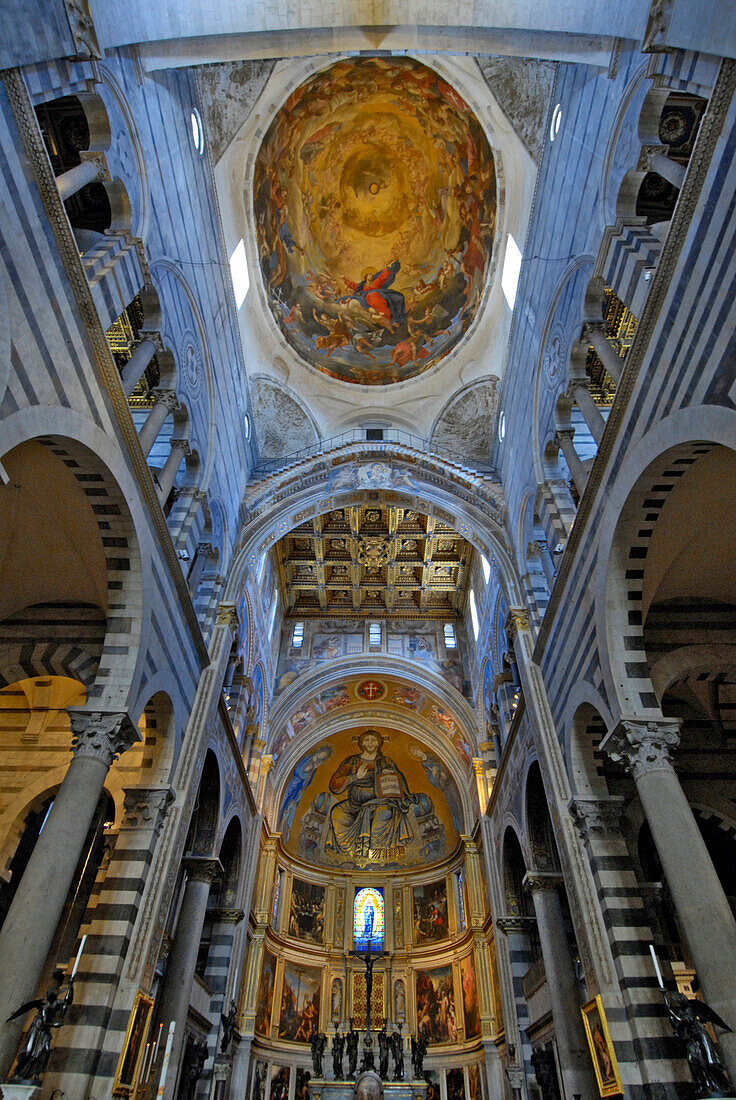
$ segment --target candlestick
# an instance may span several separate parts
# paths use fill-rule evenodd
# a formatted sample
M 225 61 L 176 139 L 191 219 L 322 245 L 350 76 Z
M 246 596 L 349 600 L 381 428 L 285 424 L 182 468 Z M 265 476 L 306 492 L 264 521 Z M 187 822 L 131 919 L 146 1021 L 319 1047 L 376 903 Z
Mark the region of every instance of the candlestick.
M 664 991 L 665 987 L 661 971 L 655 952 L 654 945 L 650 943 L 649 947 L 655 969 L 659 986 Z
M 72 980 L 75 977 L 79 964 L 85 945 L 87 937 L 87 934 L 84 934 L 81 940 L 77 955 L 75 961 L 71 976 Z

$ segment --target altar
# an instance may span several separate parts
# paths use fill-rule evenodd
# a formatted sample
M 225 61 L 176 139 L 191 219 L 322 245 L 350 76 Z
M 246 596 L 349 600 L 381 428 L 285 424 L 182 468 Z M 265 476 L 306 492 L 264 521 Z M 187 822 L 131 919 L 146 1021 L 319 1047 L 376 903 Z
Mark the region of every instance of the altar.
M 377 1074 L 369 1071 L 358 1075 L 355 1081 L 349 1080 L 331 1080 L 312 1078 L 309 1082 L 309 1090 L 310 1100 L 382 1100 L 426 1100 L 427 1086 L 426 1080 L 410 1080 L 395 1082 L 382 1082 Z

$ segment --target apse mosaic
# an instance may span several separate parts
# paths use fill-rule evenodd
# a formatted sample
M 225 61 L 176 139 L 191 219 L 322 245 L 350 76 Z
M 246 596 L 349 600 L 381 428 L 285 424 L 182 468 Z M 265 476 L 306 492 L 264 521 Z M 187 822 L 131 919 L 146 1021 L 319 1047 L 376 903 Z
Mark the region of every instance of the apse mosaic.
M 445 768 L 412 737 L 395 731 L 363 727 L 341 731 L 305 754 L 297 764 L 283 797 L 278 823 L 286 850 L 306 861 L 330 867 L 401 867 L 432 863 L 448 855 L 458 843 L 458 830 L 452 817 L 459 815 L 460 803 L 458 791 Z
M 347 706 L 368 702 L 384 702 L 421 715 L 449 740 L 466 766 L 470 767 L 473 750 L 463 730 L 451 712 L 418 688 L 388 679 L 371 678 L 349 680 L 325 689 L 300 704 L 289 716 L 282 731 L 270 749 L 275 761 L 294 738 L 310 729 L 321 716 Z M 437 786 L 445 790 L 456 829 L 460 830 L 462 818 L 460 804 L 446 770 L 437 758 L 417 745 L 412 754 Z M 305 776 L 295 770 L 292 781 L 294 792 L 300 787 Z M 304 760 L 303 767 L 308 772 L 317 766 L 313 761 Z M 328 750 L 328 746 L 323 746 L 322 753 Z
M 254 183 L 254 212 L 260 265 L 271 311 L 288 342 L 307 362 L 337 379 L 368 385 L 393 383 L 420 373 L 447 355 L 468 329 L 478 309 L 491 257 L 496 218 L 496 182 L 493 156 L 483 131 L 464 99 L 433 70 L 407 57 L 345 59 L 309 79 L 293 92 L 269 128 L 258 155 Z
M 382 890 L 370 887 L 359 890 L 356 894 L 354 905 L 354 940 L 355 950 L 367 952 L 379 952 L 383 950 L 385 917 L 384 916 L 384 899 Z
M 417 1029 L 418 1033 L 425 1031 L 431 1043 L 444 1043 L 457 1041 L 458 1037 L 452 966 L 445 966 L 426 971 L 420 970 L 416 972 L 416 995 Z

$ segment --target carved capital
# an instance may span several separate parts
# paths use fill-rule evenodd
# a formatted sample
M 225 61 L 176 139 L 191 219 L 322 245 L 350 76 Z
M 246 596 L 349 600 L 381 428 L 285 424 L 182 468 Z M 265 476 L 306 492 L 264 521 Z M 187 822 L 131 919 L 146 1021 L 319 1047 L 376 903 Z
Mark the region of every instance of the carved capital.
M 174 390 L 157 387 L 151 391 L 151 395 L 155 404 L 164 404 L 169 412 L 175 412 L 179 407 L 178 399 Z
M 233 908 L 214 908 L 208 910 L 208 916 L 214 923 L 223 923 L 237 925 L 244 919 L 244 910 Z
M 117 757 L 142 739 L 139 730 L 132 722 L 126 712 L 96 712 L 70 707 L 68 711 L 70 718 L 73 735 L 72 750 L 75 756 L 85 756 L 100 760 L 109 768 Z
M 234 604 L 224 603 L 220 603 L 217 609 L 216 618 L 216 625 L 220 625 L 229 626 L 232 631 L 237 631 L 239 624 L 236 608 Z
M 477 777 L 485 778 L 485 766 L 483 760 L 478 758 L 472 758 L 472 765 L 474 773 Z
M 88 59 L 92 58 L 99 59 L 101 54 L 87 0 L 63 0 L 78 57 Z
M 179 450 L 183 456 L 189 456 L 191 453 L 191 449 L 187 440 L 180 438 L 170 438 L 170 445 L 172 450 Z
M 668 151 L 667 145 L 645 145 L 641 147 L 637 167 L 639 171 L 648 172 L 648 171 L 657 170 L 653 168 L 653 161 L 656 155 L 667 157 Z
M 509 916 L 501 917 L 496 920 L 496 926 L 503 935 L 507 936 L 513 934 L 526 934 L 530 932 L 536 923 L 534 917 Z
M 512 637 L 522 631 L 528 631 L 530 627 L 529 611 L 525 608 L 510 608 L 507 617 L 505 627 L 507 633 Z
M 549 890 L 555 891 L 563 882 L 562 875 L 558 872 L 551 872 L 536 870 L 531 870 L 526 873 L 522 882 L 522 887 L 531 893 L 538 891 Z
M 213 555 L 215 551 L 212 543 L 202 542 L 197 545 L 197 555 L 205 557 L 209 557 Z
M 635 780 L 646 774 L 654 771 L 669 770 L 673 768 L 671 753 L 680 742 L 680 721 L 676 719 L 657 719 L 623 718 L 618 724 L 603 740 L 600 747 L 616 763 L 632 774 Z
M 92 163 L 96 166 L 97 172 L 97 178 L 99 182 L 111 182 L 111 175 L 107 165 L 104 153 L 99 151 L 79 150 L 80 161 Z
M 223 868 L 219 859 L 201 856 L 186 856 L 183 861 L 183 864 L 187 873 L 188 881 L 205 882 L 211 884 L 222 874 Z
M 624 799 L 619 797 L 601 799 L 578 797 L 571 800 L 568 804 L 568 808 L 576 828 L 582 840 L 586 842 L 595 837 L 604 837 L 620 831 Z
M 151 829 L 156 836 L 160 832 L 171 805 L 175 799 L 174 791 L 170 788 L 146 788 L 133 787 L 124 789 L 124 811 L 121 828 L 138 829 Z

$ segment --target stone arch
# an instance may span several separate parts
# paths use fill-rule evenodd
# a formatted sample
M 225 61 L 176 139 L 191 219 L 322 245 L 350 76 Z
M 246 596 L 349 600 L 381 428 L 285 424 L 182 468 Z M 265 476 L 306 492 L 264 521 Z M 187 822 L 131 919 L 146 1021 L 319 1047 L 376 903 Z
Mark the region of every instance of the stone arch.
M 527 843 L 531 865 L 535 871 L 552 871 L 559 868 L 559 858 L 548 807 L 548 803 L 539 761 L 535 759 L 530 763 L 526 773 L 523 789 L 523 799 L 522 818 L 525 822 Z
M 704 416 L 702 410 L 686 409 L 662 421 L 632 449 L 619 475 L 600 535 L 599 560 L 606 565 L 596 595 L 597 638 L 607 694 L 621 713 L 635 713 L 660 717 L 661 712 L 647 666 L 643 629 L 643 580 L 647 556 L 658 519 L 671 491 L 690 467 L 719 444 L 732 448 L 734 413 L 724 408 L 712 408 Z
M 171 697 L 164 691 L 151 692 L 138 720 L 142 740 L 126 752 L 115 764 L 113 770 L 122 786 L 163 787 L 170 781 L 177 745 L 177 721 Z
M 185 850 L 199 856 L 212 856 L 216 850 L 220 819 L 222 794 L 219 762 L 213 750 L 209 747 L 205 756 L 197 797 L 190 822 L 188 840 Z
M 217 905 L 223 907 L 233 907 L 236 903 L 238 895 L 242 868 L 242 825 L 239 817 L 235 814 L 226 825 L 218 856 L 223 867 L 223 874 L 215 885 Z
M 465 459 L 476 460 L 485 465 L 489 465 L 495 445 L 498 410 L 498 378 L 493 374 L 474 381 L 452 394 L 436 416 L 429 433 L 430 443 L 438 449 L 438 453 L 461 456 Z
M 131 231 L 135 237 L 145 241 L 148 233 L 151 214 L 151 203 L 147 167 L 136 123 L 126 95 L 110 69 L 105 64 L 99 64 L 99 70 L 104 88 L 111 98 L 124 123 L 125 140 L 133 157 L 134 171 L 131 175 L 131 181 L 135 183 L 138 194 L 138 202 L 133 204 L 135 215 L 131 225 Z M 118 160 L 125 161 L 125 151 L 121 149 L 118 155 Z
M 603 210 L 608 224 L 613 224 L 616 219 L 616 198 L 625 172 L 632 164 L 631 151 L 635 149 L 637 159 L 641 142 L 640 131 L 641 114 L 643 103 L 651 93 L 645 82 L 647 65 L 643 64 L 633 75 L 623 95 L 609 136 L 605 153 L 602 159 L 601 178 L 601 193 L 604 199 Z
M 503 886 L 506 911 L 504 915 L 511 917 L 526 917 L 528 907 L 525 897 L 522 883 L 527 870 L 526 861 L 518 827 L 507 824 L 503 837 L 501 866 L 503 870 Z
M 6 422 L 0 440 L 3 461 L 13 476 L 14 457 L 19 460 L 18 476 L 22 476 L 25 462 L 33 462 L 33 469 L 58 469 L 72 493 L 85 498 L 90 532 L 96 529 L 91 546 L 98 540 L 94 552 L 101 568 L 94 573 L 98 589 L 93 600 L 79 600 L 68 586 L 59 590 L 64 601 L 95 603 L 106 617 L 104 640 L 94 682 L 89 685 L 88 704 L 114 709 L 124 709 L 128 702 L 135 668 L 140 656 L 140 645 L 144 613 L 141 554 L 135 524 L 128 502 L 135 497 L 131 488 L 123 488 L 110 473 L 110 464 L 120 465 L 116 455 L 110 453 L 107 461 L 99 455 L 111 451 L 109 439 L 98 448 L 56 432 L 66 418 L 91 443 L 88 427 L 82 418 L 70 413 L 67 417 L 50 416 L 48 411 L 25 410 Z M 45 435 L 36 432 L 46 418 L 55 421 L 56 431 Z M 112 594 L 117 613 L 108 615 L 108 593 Z M 23 577 L 28 577 L 29 591 L 33 591 L 35 582 L 24 565 Z M 4 619 L 23 608 L 7 606 Z M 33 498 L 33 474 L 29 483 L 29 507 Z M 107 552 L 106 547 L 115 547 L 114 553 Z M 85 674 L 89 682 L 90 665 Z M 21 590 L 15 589 L 17 599 Z

